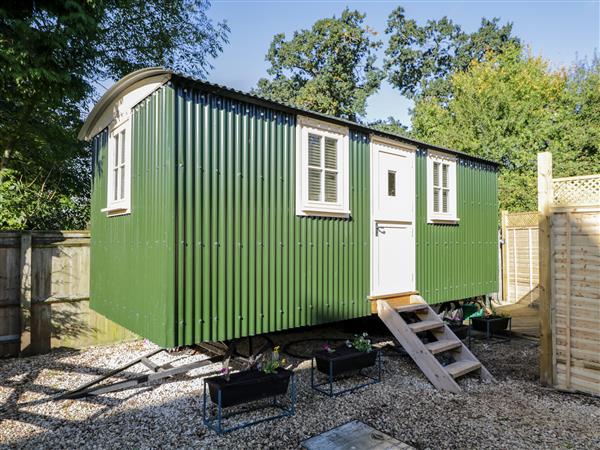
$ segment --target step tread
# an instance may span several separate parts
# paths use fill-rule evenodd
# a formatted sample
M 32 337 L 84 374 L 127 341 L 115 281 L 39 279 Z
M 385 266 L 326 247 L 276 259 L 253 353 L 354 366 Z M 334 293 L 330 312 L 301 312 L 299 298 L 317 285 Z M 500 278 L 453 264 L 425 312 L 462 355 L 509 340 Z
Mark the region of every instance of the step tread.
M 409 324 L 407 325 L 412 331 L 416 333 L 429 330 L 442 328 L 444 325 L 442 321 L 438 320 L 426 320 Z
M 433 354 L 441 353 L 450 350 L 462 347 L 462 343 L 457 340 L 446 339 L 442 339 L 444 340 L 440 340 L 426 344 L 426 348 Z
M 427 310 L 429 307 L 429 305 L 425 304 L 416 303 L 414 304 L 403 305 L 396 307 L 396 311 L 399 313 L 412 312 L 424 310 Z
M 478 369 L 482 368 L 482 364 L 478 361 L 459 361 L 444 367 L 447 372 L 454 378 L 456 378 Z

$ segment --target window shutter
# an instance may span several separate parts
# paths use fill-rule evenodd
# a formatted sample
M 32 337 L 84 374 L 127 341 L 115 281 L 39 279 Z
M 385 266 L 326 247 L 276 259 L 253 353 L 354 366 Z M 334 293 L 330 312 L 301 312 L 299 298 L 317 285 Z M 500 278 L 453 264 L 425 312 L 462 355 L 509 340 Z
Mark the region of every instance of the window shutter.
M 314 134 L 308 134 L 308 163 L 309 167 L 308 172 L 309 201 L 321 201 L 321 168 L 320 170 L 321 162 L 321 137 Z
M 446 189 L 445 188 L 442 192 L 442 212 L 444 213 L 448 213 L 448 197 L 449 191 Z
M 337 170 L 337 141 L 338 140 L 326 137 L 325 140 L 325 165 L 324 165 L 326 169 L 330 169 Z
M 434 188 L 433 195 L 433 211 L 435 212 L 439 212 L 439 193 L 440 189 L 438 188 Z
M 434 162 L 433 165 L 433 185 L 435 186 L 439 186 L 439 168 L 440 164 L 438 162 Z
M 337 140 L 332 138 L 326 137 L 324 143 L 324 167 L 326 170 L 324 176 L 324 201 L 333 203 L 337 202 Z
M 337 173 L 333 172 L 325 171 L 325 202 L 337 202 Z
M 442 167 L 442 185 L 444 188 L 448 188 L 448 171 L 449 165 L 447 164 L 443 164 Z

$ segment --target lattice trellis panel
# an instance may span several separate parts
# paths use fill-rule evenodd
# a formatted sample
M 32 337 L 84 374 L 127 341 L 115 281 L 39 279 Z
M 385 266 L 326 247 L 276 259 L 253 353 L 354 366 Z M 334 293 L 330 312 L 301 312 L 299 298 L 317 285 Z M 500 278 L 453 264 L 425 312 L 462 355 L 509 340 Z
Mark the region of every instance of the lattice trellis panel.
M 507 214 L 506 223 L 507 228 L 538 228 L 538 212 L 523 212 L 521 213 L 513 213 Z
M 583 206 L 600 206 L 600 175 L 594 175 L 590 176 L 553 179 L 554 202 L 553 207 Z

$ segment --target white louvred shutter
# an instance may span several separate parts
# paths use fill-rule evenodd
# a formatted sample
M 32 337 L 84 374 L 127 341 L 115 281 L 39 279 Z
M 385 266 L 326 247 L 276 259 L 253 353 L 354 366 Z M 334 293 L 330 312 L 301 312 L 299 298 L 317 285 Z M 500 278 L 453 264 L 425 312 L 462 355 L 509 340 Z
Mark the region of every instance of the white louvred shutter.
M 324 179 L 324 201 L 333 203 L 337 202 L 337 181 L 338 177 L 337 170 L 337 140 L 332 138 L 326 137 L 324 143 L 324 168 L 326 169 Z
M 321 137 L 314 134 L 308 134 L 308 179 L 309 201 L 320 201 L 322 188 L 321 187 Z

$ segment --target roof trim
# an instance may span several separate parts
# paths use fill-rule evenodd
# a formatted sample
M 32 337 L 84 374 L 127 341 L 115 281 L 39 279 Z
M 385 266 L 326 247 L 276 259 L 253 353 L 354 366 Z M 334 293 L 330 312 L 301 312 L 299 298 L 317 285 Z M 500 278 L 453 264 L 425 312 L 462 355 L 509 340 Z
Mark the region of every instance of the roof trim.
M 436 150 L 448 153 L 489 164 L 497 167 L 501 165 L 497 161 L 432 144 L 402 135 L 395 133 L 379 130 L 369 126 L 345 119 L 296 107 L 296 106 L 274 101 L 257 95 L 238 90 L 225 86 L 196 79 L 174 72 L 173 75 L 173 81 L 178 81 L 188 85 L 198 86 L 210 93 L 223 96 L 269 108 L 276 109 L 292 114 L 305 116 L 334 123 L 371 134 L 417 146 L 428 149 Z
M 126 90 L 137 83 L 151 77 L 163 76 L 167 79 L 171 78 L 173 72 L 162 67 L 151 67 L 142 69 L 132 72 L 119 80 L 107 90 L 96 104 L 88 115 L 78 135 L 78 140 L 90 140 L 93 136 L 89 135 L 97 121 L 108 107 L 116 100 L 123 95 Z
M 275 101 L 259 96 L 217 84 L 193 78 L 162 67 L 153 67 L 135 71 L 127 75 L 113 85 L 101 98 L 89 114 L 78 136 L 82 140 L 91 138 L 88 134 L 93 128 L 95 121 L 99 118 L 106 108 L 128 88 L 134 84 L 146 78 L 163 75 L 187 85 L 199 86 L 208 92 L 261 106 L 279 110 L 296 115 L 301 115 L 331 122 L 377 136 L 403 142 L 411 145 L 444 152 L 496 166 L 501 166 L 498 162 L 464 152 L 435 145 L 399 134 L 379 130 L 369 126 L 345 119 L 307 110 L 291 105 Z

